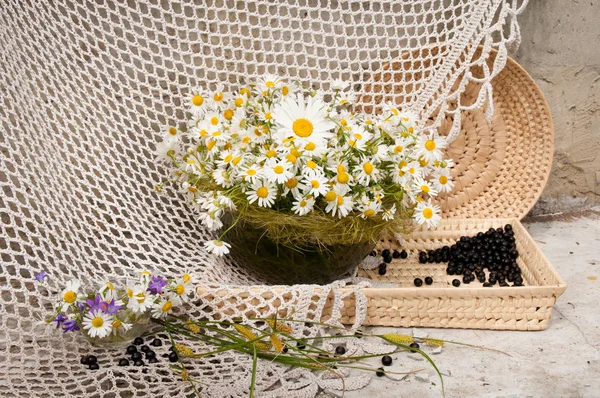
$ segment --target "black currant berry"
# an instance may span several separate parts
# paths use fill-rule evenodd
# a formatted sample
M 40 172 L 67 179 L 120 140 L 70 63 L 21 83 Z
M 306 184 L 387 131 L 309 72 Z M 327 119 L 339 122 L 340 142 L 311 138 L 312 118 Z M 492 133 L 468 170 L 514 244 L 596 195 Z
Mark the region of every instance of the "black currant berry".
M 82 358 L 81 356 L 80 363 L 84 365 L 90 364 L 89 363 L 89 357 L 87 356 L 83 356 Z
M 384 249 L 381 253 L 382 257 L 390 257 L 391 255 L 391 253 L 389 249 Z
M 135 361 L 142 359 L 142 353 L 140 352 L 136 352 L 132 354 L 131 357 L 132 360 Z
M 402 250 L 400 253 L 400 258 L 402 259 L 406 259 L 408 256 L 408 252 L 407 254 L 406 250 Z
M 151 344 L 152 346 L 157 347 L 162 346 L 162 341 L 160 339 L 156 338 L 151 342 Z
M 378 368 L 376 372 L 376 375 L 379 377 L 383 377 L 385 374 L 385 372 L 383 368 Z
M 426 285 L 432 285 L 433 281 L 432 277 L 429 277 L 429 276 L 424 279 L 426 280 L 424 280 Z
M 135 366 L 144 366 L 144 361 L 141 359 L 137 360 L 134 363 Z
M 156 358 L 154 357 L 156 357 L 156 353 L 154 351 L 150 350 L 146 352 L 146 359 Z
M 306 346 L 303 342 L 299 341 L 297 341 L 296 344 L 297 348 L 301 350 L 305 349 L 306 347 Z
M 118 364 L 120 366 L 128 366 L 130 363 L 128 359 L 123 358 L 121 359 L 120 360 Z
M 93 355 L 89 355 L 91 356 L 88 356 L 88 364 L 98 363 L 97 362 L 97 357 Z
M 384 262 L 387 263 L 391 263 L 392 261 L 392 260 L 391 256 L 384 256 L 383 259 Z
M 151 363 L 157 363 L 158 361 L 159 360 L 155 357 L 148 359 L 148 362 Z
M 409 347 L 416 349 L 419 349 L 420 347 L 418 343 L 414 342 L 410 344 Z
M 415 278 L 414 281 L 414 285 L 417 287 L 421 287 L 423 284 L 423 280 L 419 278 Z
M 452 285 L 455 287 L 459 287 L 461 283 L 460 280 L 456 279 L 455 278 L 452 282 Z
M 146 345 L 142 345 L 140 348 L 140 351 L 145 352 L 149 351 L 150 349 L 150 347 Z
M 391 356 L 387 355 L 382 357 L 381 361 L 384 366 L 390 366 L 392 364 L 392 360 Z
M 128 346 L 126 351 L 128 355 L 129 354 L 132 354 L 136 352 L 137 352 L 137 347 L 135 345 L 132 345 Z
M 392 256 L 395 260 L 396 259 L 400 257 L 400 252 L 399 252 L 396 250 L 394 250 Z
M 335 350 L 336 355 L 343 355 L 347 352 L 346 351 L 345 347 L 341 346 L 337 346 Z
M 387 271 L 387 264 L 385 263 L 381 263 L 379 266 L 378 271 L 379 275 L 385 275 Z
M 91 370 L 98 370 L 100 368 L 98 363 L 96 362 L 92 363 L 90 363 L 88 367 Z
M 144 341 L 142 337 L 137 337 L 136 339 L 135 337 L 133 344 L 136 345 L 141 345 L 145 342 Z
M 173 352 L 172 351 L 169 355 L 169 361 L 173 363 L 178 361 L 179 359 L 177 353 Z

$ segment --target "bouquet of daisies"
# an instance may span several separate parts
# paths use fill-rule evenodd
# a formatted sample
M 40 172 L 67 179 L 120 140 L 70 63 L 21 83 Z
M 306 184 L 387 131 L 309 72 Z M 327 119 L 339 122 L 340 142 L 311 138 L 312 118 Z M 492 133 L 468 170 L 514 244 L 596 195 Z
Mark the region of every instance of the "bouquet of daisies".
M 333 82 L 333 94 L 326 95 L 288 83 L 276 76 L 267 75 L 259 83 L 234 92 L 225 92 L 222 85 L 210 92 L 199 89 L 190 94 L 189 109 L 193 117 L 185 128 L 170 127 L 163 141 L 157 148 L 157 161 L 172 165 L 172 180 L 197 212 L 202 223 L 210 230 L 225 229 L 217 239 L 204 242 L 210 252 L 220 255 L 228 253 L 230 245 L 222 239 L 232 225 L 241 220 L 264 229 L 266 236 L 284 244 L 299 245 L 316 240 L 323 244 L 352 243 L 363 240 L 376 240 L 381 233 L 395 231 L 411 216 L 419 223 L 433 228 L 440 220 L 440 208 L 431 201 L 440 192 L 449 192 L 453 186 L 450 174 L 452 160 L 443 158 L 446 139 L 419 129 L 416 117 L 402 111 L 392 104 L 386 104 L 384 112 L 376 117 L 351 109 L 354 97 L 342 80 Z
M 117 286 L 115 282 L 105 281 L 96 291 L 82 291 L 80 281 L 75 279 L 67 282 L 58 297 L 54 314 L 47 322 L 66 333 L 80 331 L 82 328 L 90 339 L 103 339 L 109 337 L 124 337 L 133 325 L 140 324 L 147 321 L 151 318 L 164 319 L 189 299 L 193 292 L 194 278 L 188 272 L 176 279 L 167 279 L 161 276 L 156 276 L 145 270 L 138 279 L 129 282 L 122 286 Z M 35 274 L 35 278 L 41 283 L 45 282 L 49 276 L 43 271 Z

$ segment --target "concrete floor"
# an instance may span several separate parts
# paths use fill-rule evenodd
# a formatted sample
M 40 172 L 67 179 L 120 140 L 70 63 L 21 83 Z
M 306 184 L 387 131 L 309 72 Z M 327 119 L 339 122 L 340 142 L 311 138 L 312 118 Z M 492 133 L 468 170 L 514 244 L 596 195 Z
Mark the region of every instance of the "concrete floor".
M 451 376 L 444 377 L 446 397 L 600 397 L 600 218 L 596 216 L 586 218 L 564 219 L 526 222 L 526 227 L 551 262 L 568 284 L 568 288 L 555 305 L 549 328 L 543 331 L 530 332 L 436 329 L 421 329 L 433 337 L 479 345 L 508 352 L 511 357 L 492 352 L 457 346 L 447 346 L 441 354 L 432 357 L 441 370 L 450 370 Z M 365 389 L 344 394 L 347 398 L 368 397 L 440 397 L 442 393 L 439 380 L 430 366 L 398 354 L 391 370 L 404 371 L 426 368 L 436 386 L 411 376 L 402 381 L 393 381 L 386 378 L 374 378 Z M 411 329 L 373 328 L 376 333 L 394 331 L 410 335 Z

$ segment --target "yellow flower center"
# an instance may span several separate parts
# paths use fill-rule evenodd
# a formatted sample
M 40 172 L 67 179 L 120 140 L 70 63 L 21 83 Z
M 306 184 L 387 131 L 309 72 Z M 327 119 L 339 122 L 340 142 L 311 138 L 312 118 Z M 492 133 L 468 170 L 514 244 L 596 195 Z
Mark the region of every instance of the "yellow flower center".
M 266 152 L 266 156 L 269 158 L 272 158 L 277 156 L 277 155 L 276 151 L 275 151 L 271 149 Z
M 346 99 L 341 99 L 339 103 L 342 105 L 348 102 L 348 100 Z
M 191 279 L 191 276 L 190 275 L 186 273 L 187 274 L 183 274 L 182 278 L 184 282 L 184 283 L 188 283 Z
M 133 297 L 133 293 L 132 289 L 128 288 L 127 290 L 127 294 L 129 298 L 132 298 Z
M 175 136 L 177 133 L 177 129 L 174 127 L 170 127 L 168 131 L 170 135 Z
M 219 121 L 218 117 L 214 116 L 210 119 L 210 123 L 215 126 L 219 123 Z
M 364 170 L 366 174 L 370 175 L 373 172 L 374 168 L 372 164 L 368 162 L 366 162 L 363 166 L 363 170 Z
M 364 214 L 366 217 L 370 217 L 374 215 L 375 213 L 375 211 L 371 209 L 369 209 L 365 211 Z
M 137 297 L 136 298 L 138 302 L 138 303 L 142 304 L 143 302 L 144 304 L 145 298 L 144 294 L 139 294 L 135 296 Z
M 281 91 L 284 96 L 288 95 L 289 91 L 289 88 L 286 86 L 284 86 Z
M 391 111 L 393 115 L 398 116 L 399 113 L 397 109 L 395 108 L 391 108 Z
M 189 188 L 188 186 L 188 191 L 192 193 L 197 193 L 198 191 L 198 189 L 192 186 L 190 186 Z
M 224 96 L 224 94 L 219 92 L 220 93 L 215 93 L 213 97 L 215 101 L 219 102 L 223 100 Z
M 275 86 L 275 83 L 272 81 L 266 81 L 265 84 L 266 87 L 271 88 Z
M 312 169 L 314 169 L 318 166 L 317 165 L 314 161 L 310 160 L 308 162 L 307 160 L 306 166 Z
M 341 125 L 343 126 L 347 126 L 348 123 L 347 122 L 345 119 L 341 119 L 340 122 Z
M 313 125 L 309 120 L 302 118 L 295 120 L 292 126 L 292 128 L 295 134 L 303 138 L 308 137 L 312 134 L 313 130 Z
M 319 181 L 315 180 L 311 180 L 311 183 L 312 187 L 316 189 L 320 187 L 320 185 Z
M 343 204 L 344 200 L 342 196 L 340 195 L 338 195 L 337 198 L 337 205 L 340 206 Z
M 232 155 L 228 155 L 222 160 L 226 163 L 230 162 L 233 158 L 233 156 Z
M 360 134 L 358 133 L 354 133 L 356 134 L 353 134 L 353 137 L 358 140 L 362 139 L 364 137 Z
M 247 144 L 253 139 L 249 136 L 247 136 L 243 138 L 242 141 L 245 144 Z
M 200 132 L 200 136 L 203 137 L 207 136 L 208 134 L 208 132 L 204 129 L 203 128 Z
M 420 157 L 419 162 L 421 166 L 421 167 L 425 167 L 427 166 L 429 162 L 425 159 Z
M 246 174 L 250 176 L 253 176 L 257 174 L 257 171 L 254 169 L 248 169 Z
M 268 196 L 268 192 L 269 193 L 267 188 L 263 186 L 264 187 L 260 187 L 257 191 L 257 195 L 261 198 L 266 198 Z
M 98 328 L 102 327 L 104 323 L 104 321 L 102 317 L 94 317 L 91 322 L 93 327 Z
M 185 287 L 182 285 L 177 285 L 175 289 L 176 294 L 181 295 L 185 292 Z
M 290 154 L 296 157 L 296 158 L 301 156 L 301 152 L 296 148 L 294 147 L 290 150 Z
M 232 162 L 234 166 L 238 166 L 237 165 L 242 159 L 242 157 L 237 156 L 239 157 L 234 158 Z
M 328 202 L 331 202 L 335 200 L 337 196 L 337 194 L 333 191 L 331 191 L 327 193 L 325 197 Z
M 272 119 L 272 115 L 271 112 L 266 112 L 265 115 L 265 119 L 270 120 Z
M 351 140 L 348 141 L 350 146 L 352 147 L 356 147 L 356 140 L 349 139 Z
M 338 173 L 342 173 L 345 172 L 345 167 L 342 165 L 338 165 L 337 167 L 337 171 Z
M 118 328 L 122 325 L 121 321 L 117 320 L 116 320 L 112 323 L 112 327 L 116 329 L 117 328 Z
M 433 212 L 431 208 L 425 208 L 422 213 L 425 218 L 427 219 L 431 219 L 433 216 Z
M 244 88 L 240 90 L 240 94 L 242 95 L 246 95 L 249 96 L 250 94 L 250 89 L 246 88 Z
M 237 107 L 241 107 L 243 105 L 244 101 L 242 98 L 236 98 L 236 101 L 235 99 L 234 103 L 236 106 Z
M 110 290 L 114 290 L 114 286 L 111 282 L 107 281 L 105 282 L 108 287 Z
M 171 301 L 167 301 L 164 305 L 163 303 L 162 309 L 161 307 L 162 312 L 167 312 L 171 310 L 173 305 Z
M 448 180 L 447 176 L 442 175 L 442 176 L 439 177 L 439 182 L 442 184 L 447 184 Z
M 304 200 L 302 200 L 299 204 L 300 207 L 305 207 L 307 204 L 308 203 Z
M 232 143 L 230 142 L 226 142 L 226 143 L 223 148 L 226 150 L 228 150 L 232 148 Z M 220 133 L 219 134 L 220 136 Z
M 339 173 L 337 177 L 337 181 L 342 184 L 346 184 L 349 180 L 349 174 L 345 172 L 341 172 L 343 173 Z
M 286 160 L 291 163 L 294 164 L 296 163 L 297 159 L 297 157 L 291 154 L 290 153 L 287 157 L 286 155 Z
M 436 144 L 434 140 L 427 140 L 425 143 L 425 147 L 428 151 L 432 151 L 436 149 Z
M 194 106 L 200 106 L 203 104 L 204 100 L 204 98 L 200 95 L 196 95 L 192 97 L 192 102 Z
M 402 168 L 407 166 L 409 164 L 404 160 L 403 160 L 399 163 L 399 167 Z
M 310 143 L 306 144 L 305 148 L 307 151 L 311 151 L 315 149 L 316 148 L 316 144 L 312 143 L 314 142 L 308 142 Z
M 216 141 L 212 140 L 207 143 L 207 148 L 208 150 L 212 150 L 215 145 L 216 145 Z
M 396 146 L 394 149 L 394 153 L 399 153 L 403 151 L 403 147 L 400 145 Z
M 70 304 L 76 301 L 76 293 L 72 291 L 68 291 L 64 294 L 63 298 L 65 302 Z
M 273 169 L 276 174 L 282 174 L 284 171 L 285 170 L 283 166 L 279 165 L 278 165 L 273 168 Z
M 228 110 L 225 110 L 223 115 L 226 120 L 231 120 L 233 118 L 234 114 L 234 112 L 230 109 L 226 109 Z
M 429 187 L 426 185 L 422 185 L 421 188 L 422 192 L 428 193 L 429 191 Z
M 295 188 L 298 184 L 298 180 L 296 178 L 292 178 L 285 182 L 285 184 L 286 186 L 291 189 Z

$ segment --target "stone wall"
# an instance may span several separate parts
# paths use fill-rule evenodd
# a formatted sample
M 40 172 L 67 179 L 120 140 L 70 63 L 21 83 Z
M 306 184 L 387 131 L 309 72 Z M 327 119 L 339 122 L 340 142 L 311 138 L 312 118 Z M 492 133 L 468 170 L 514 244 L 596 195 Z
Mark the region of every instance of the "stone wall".
M 523 39 L 516 58 L 535 79 L 546 96 L 553 116 L 555 128 L 555 154 L 551 177 L 541 199 L 532 212 L 537 214 L 576 210 L 600 204 L 600 1 L 530 0 L 526 9 L 519 19 Z

